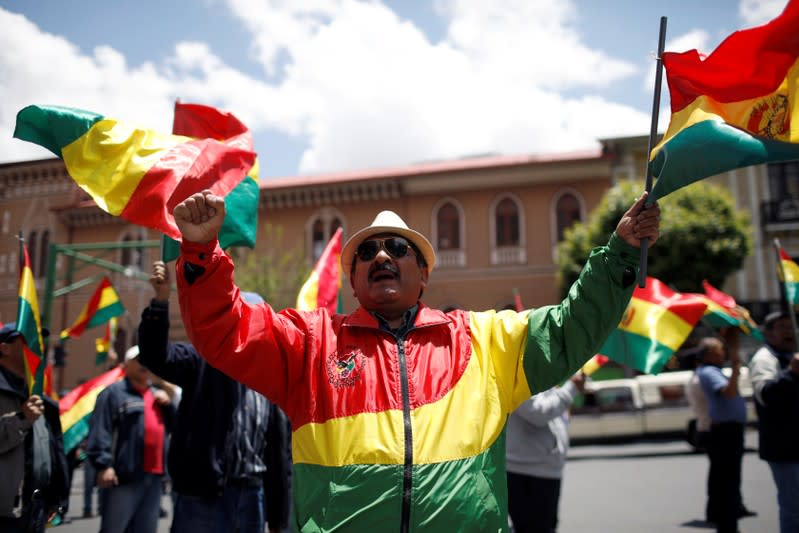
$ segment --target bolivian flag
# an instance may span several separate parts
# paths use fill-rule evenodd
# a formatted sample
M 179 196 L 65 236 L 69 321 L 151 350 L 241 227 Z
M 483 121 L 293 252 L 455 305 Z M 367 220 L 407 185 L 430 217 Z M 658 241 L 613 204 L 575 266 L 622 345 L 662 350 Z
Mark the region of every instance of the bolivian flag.
M 99 366 L 107 361 L 111 348 L 115 339 L 118 328 L 118 317 L 112 317 L 106 324 L 105 332 L 103 337 L 95 339 L 96 354 L 95 355 L 95 366 Z
M 762 26 L 736 32 L 729 36 L 705 59 L 695 50 L 682 53 L 666 52 L 663 57 L 671 100 L 671 121 L 663 140 L 652 150 L 650 164 L 657 181 L 650 196 L 651 202 L 679 188 L 709 176 L 750 165 L 799 159 L 799 21 L 799 0 L 791 0 L 779 17 Z
M 779 279 L 784 285 L 788 302 L 792 305 L 799 305 L 799 267 L 785 251 L 782 247 L 779 250 L 780 260 Z
M 337 312 L 340 283 L 340 260 L 342 245 L 342 228 L 338 228 L 328 243 L 310 275 L 298 293 L 296 309 L 309 311 L 319 308 L 326 308 L 331 315 Z
M 94 409 L 97 397 L 101 391 L 114 382 L 118 381 L 124 377 L 124 369 L 120 365 L 84 383 L 73 389 L 59 401 L 60 418 L 63 434 L 64 449 L 67 454 L 85 439 L 89 431 L 89 420 Z
M 704 300 L 694 296 L 674 292 L 656 278 L 647 277 L 646 288 L 636 287 L 631 300 L 620 324 L 607 339 L 599 352 L 618 362 L 632 367 L 646 373 L 657 374 L 671 356 L 683 343 L 703 315 L 707 306 Z
M 102 210 L 136 224 L 155 229 L 175 239 L 181 238 L 172 213 L 176 205 L 192 194 L 207 189 L 224 197 L 240 183 L 255 162 L 251 133 L 246 132 L 221 142 L 214 139 L 198 139 L 146 130 L 91 112 L 67 107 L 33 105 L 22 109 L 17 116 L 15 137 L 41 145 L 63 159 L 68 172 L 75 182 L 90 195 Z
M 45 352 L 38 301 L 33 273 L 31 268 L 27 246 L 21 241 L 20 246 L 20 271 L 16 328 L 22 335 L 25 341 L 24 347 L 26 380 L 30 394 L 42 395 L 46 387 L 45 379 L 46 369 Z
M 98 286 L 82 310 L 80 314 L 73 324 L 68 328 L 63 330 L 60 335 L 60 339 L 73 338 L 79 338 L 85 330 L 108 322 L 113 317 L 121 315 L 126 311 L 120 299 L 118 294 L 107 277 L 103 277 Z
M 225 219 L 218 238 L 221 249 L 226 249 L 232 246 L 242 246 L 253 248 L 256 241 L 260 190 L 259 179 L 259 164 L 257 158 L 247 175 L 225 198 Z M 209 138 L 221 141 L 247 132 L 248 128 L 233 115 L 210 106 L 195 104 L 175 102 L 173 125 L 173 134 L 201 138 Z M 167 263 L 177 258 L 179 254 L 179 244 L 171 238 L 165 241 L 161 259 Z
M 703 280 L 704 295 L 699 294 L 693 295 L 706 300 L 707 308 L 702 318 L 703 322 L 714 328 L 737 327 L 746 334 L 760 341 L 764 341 L 763 335 L 749 313 L 747 309 L 737 304 L 733 297 L 712 286 L 707 280 Z

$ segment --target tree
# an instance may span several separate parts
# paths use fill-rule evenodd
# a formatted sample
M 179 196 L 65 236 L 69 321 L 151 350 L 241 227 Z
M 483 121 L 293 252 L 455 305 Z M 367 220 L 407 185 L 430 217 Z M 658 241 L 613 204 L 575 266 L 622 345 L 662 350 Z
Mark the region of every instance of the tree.
M 283 244 L 283 228 L 266 223 L 261 234 L 270 246 L 264 251 L 256 251 L 239 248 L 233 250 L 232 257 L 236 270 L 236 281 L 241 290 L 259 293 L 276 311 L 289 307 L 295 307 L 298 293 L 310 273 L 310 266 L 306 264 L 303 252 L 299 243 L 290 248 Z
M 701 280 L 706 279 L 714 286 L 721 287 L 728 276 L 741 268 L 744 260 L 751 251 L 751 226 L 747 212 L 735 208 L 732 199 L 725 189 L 704 180 L 678 190 L 658 201 L 661 211 L 660 237 L 657 243 L 649 249 L 647 273 L 682 292 L 703 292 Z M 558 282 L 563 296 L 577 277 L 593 247 L 604 245 L 623 214 L 644 188 L 643 183 L 624 181 L 610 189 L 585 224 L 577 223 L 568 230 L 558 249 Z

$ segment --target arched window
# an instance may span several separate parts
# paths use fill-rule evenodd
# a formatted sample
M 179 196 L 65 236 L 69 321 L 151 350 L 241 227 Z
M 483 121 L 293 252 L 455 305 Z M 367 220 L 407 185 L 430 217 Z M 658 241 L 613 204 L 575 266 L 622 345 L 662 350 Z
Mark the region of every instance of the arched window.
M 497 246 L 519 246 L 519 213 L 518 208 L 515 202 L 509 198 L 504 198 L 497 206 L 495 212 L 495 220 L 496 224 L 495 233 Z
M 313 223 L 312 232 L 312 258 L 314 262 L 321 256 L 328 240 L 326 236 L 325 226 L 322 220 L 318 219 Z
M 514 194 L 508 192 L 498 195 L 489 206 L 488 218 L 490 245 L 490 260 L 492 265 L 517 265 L 526 263 L 526 247 L 524 211 L 524 207 L 520 199 Z
M 557 242 L 561 242 L 564 237 L 565 230 L 571 226 L 574 222 L 581 221 L 581 206 L 577 197 L 573 194 L 569 193 L 564 193 L 558 200 L 556 206 L 556 220 Z
M 439 208 L 436 219 L 437 223 L 437 248 L 443 251 L 460 249 L 460 216 L 458 210 L 453 203 L 447 202 Z
M 342 215 L 338 211 L 330 207 L 326 207 L 317 212 L 311 217 L 306 225 L 306 233 L 310 247 L 308 254 L 314 264 L 317 261 L 335 232 L 339 228 L 345 229 Z
M 453 198 L 442 198 L 434 207 L 431 214 L 432 228 L 432 240 L 437 256 L 437 265 L 444 268 L 466 266 L 466 256 L 465 245 L 467 241 L 466 236 L 465 217 L 464 210 L 458 201 Z

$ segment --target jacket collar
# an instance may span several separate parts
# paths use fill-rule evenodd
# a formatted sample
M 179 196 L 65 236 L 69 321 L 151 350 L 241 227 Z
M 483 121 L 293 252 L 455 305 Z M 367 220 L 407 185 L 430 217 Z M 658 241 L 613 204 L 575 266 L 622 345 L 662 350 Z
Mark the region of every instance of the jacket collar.
M 418 310 L 414 322 L 414 328 L 422 327 L 446 323 L 450 321 L 442 311 L 427 307 L 422 302 L 418 302 Z M 371 313 L 362 307 L 359 306 L 356 311 L 347 316 L 343 324 L 345 326 L 352 326 L 372 328 L 377 329 L 380 327 L 377 318 Z

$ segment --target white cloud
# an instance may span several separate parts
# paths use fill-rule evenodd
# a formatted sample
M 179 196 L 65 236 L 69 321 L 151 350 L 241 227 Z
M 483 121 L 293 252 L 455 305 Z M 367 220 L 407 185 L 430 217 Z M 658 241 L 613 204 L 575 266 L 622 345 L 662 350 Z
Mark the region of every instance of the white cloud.
M 748 27 L 761 25 L 773 19 L 780 14 L 787 4 L 786 0 L 741 0 L 739 6 L 738 13 L 743 23 Z
M 158 75 L 154 66 L 149 62 L 130 70 L 122 54 L 108 47 L 97 47 L 90 56 L 82 55 L 77 47 L 58 36 L 44 33 L 22 16 L 0 10 L 0 50 L 0 120 L 0 160 L 20 160 L 53 156 L 49 152 L 28 143 L 12 139 L 16 113 L 29 104 L 62 105 L 95 111 L 117 119 L 131 120 L 161 128 L 170 128 L 171 102 L 169 81 Z
M 229 0 L 230 7 L 252 33 L 258 55 L 268 73 L 275 73 L 281 56 L 284 78 L 275 86 L 274 107 L 280 107 L 278 121 L 270 120 L 270 125 L 307 138 L 309 144 L 301 159 L 301 172 L 395 164 L 489 152 L 541 152 L 593 147 L 609 126 L 626 133 L 647 128 L 647 115 L 597 98 L 565 99 L 557 90 L 600 87 L 634 74 L 635 66 L 584 46 L 573 26 L 574 4 L 557 0 L 489 2 L 458 0 L 438 1 L 436 7 L 449 24 L 443 41 L 433 43 L 415 26 L 400 19 L 383 4 L 345 0 L 296 9 L 282 3 Z M 265 29 L 280 25 L 282 30 L 273 34 Z
M 176 97 L 232 109 L 254 132 L 270 130 L 298 138 L 307 143 L 299 165 L 302 173 L 389 165 L 491 152 L 528 154 L 596 147 L 597 138 L 648 132 L 649 114 L 591 95 L 594 90 L 636 74 L 635 66 L 583 45 L 574 25 L 575 8 L 571 2 L 510 0 L 502 2 L 439 0 L 437 6 L 445 18 L 446 30 L 441 41 L 433 42 L 416 26 L 378 2 L 355 0 L 310 0 L 301 4 L 280 1 L 227 0 L 227 5 L 251 34 L 251 54 L 263 67 L 266 79 L 256 79 L 226 64 L 207 43 L 179 42 L 169 56 L 131 66 L 121 52 L 103 45 L 86 54 L 62 37 L 46 34 L 23 17 L 0 9 L 0 26 L 10 30 L 0 33 L 0 145 L 0 162 L 47 155 L 34 145 L 10 139 L 15 113 L 29 103 L 58 104 L 83 108 L 165 131 L 171 128 L 171 107 Z M 565 89 L 577 96 L 562 96 Z M 268 155 L 269 147 L 256 147 Z

